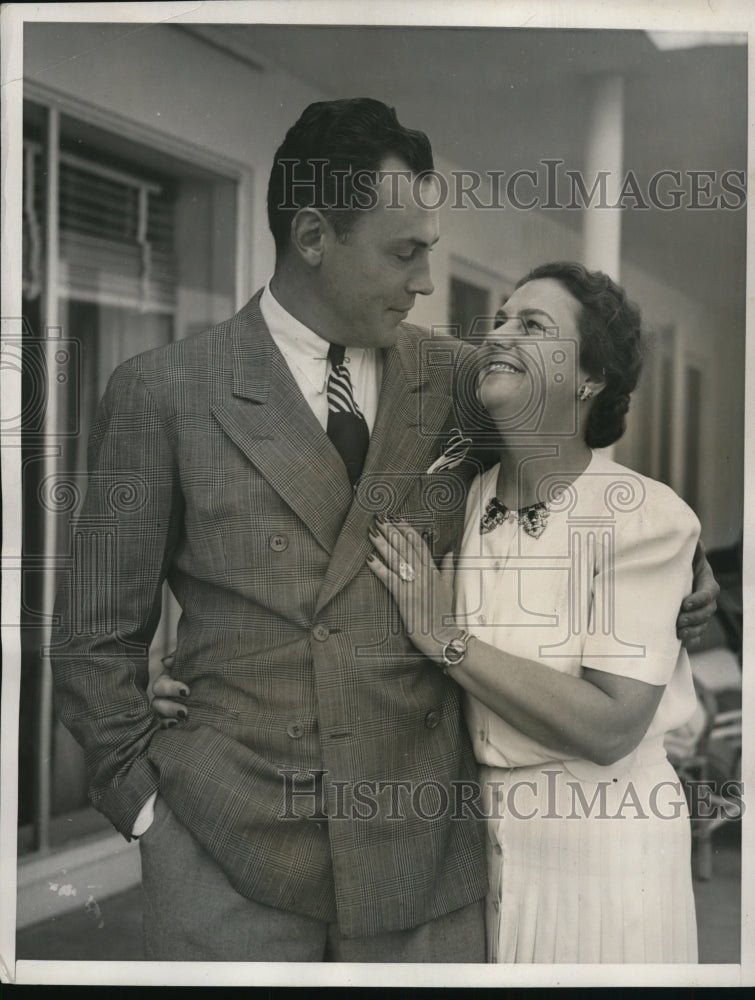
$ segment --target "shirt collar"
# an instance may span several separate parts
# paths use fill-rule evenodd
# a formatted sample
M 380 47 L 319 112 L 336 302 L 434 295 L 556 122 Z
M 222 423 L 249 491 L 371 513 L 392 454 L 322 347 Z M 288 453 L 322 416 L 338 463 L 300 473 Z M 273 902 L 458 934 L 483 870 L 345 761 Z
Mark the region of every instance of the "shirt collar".
M 288 345 L 294 346 L 305 355 L 309 355 L 312 359 L 325 360 L 330 346 L 328 342 L 302 323 L 287 311 L 278 301 L 273 294 L 268 281 L 263 291 L 260 301 L 260 308 L 268 328 L 275 339 L 284 341 Z
M 278 301 L 272 292 L 268 281 L 261 295 L 259 305 L 264 320 L 275 342 L 288 361 L 296 365 L 311 384 L 321 391 L 325 388 L 327 377 L 327 357 L 330 343 L 302 323 L 287 311 Z M 373 349 L 346 347 L 346 360 L 350 367 L 358 365 L 363 359 L 377 358 L 377 352 Z

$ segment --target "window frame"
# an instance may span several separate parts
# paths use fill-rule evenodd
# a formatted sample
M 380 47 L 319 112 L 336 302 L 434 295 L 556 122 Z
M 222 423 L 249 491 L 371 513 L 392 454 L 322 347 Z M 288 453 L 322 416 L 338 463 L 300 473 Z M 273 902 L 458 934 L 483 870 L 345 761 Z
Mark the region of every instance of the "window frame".
M 233 306 L 238 310 L 248 298 L 251 269 L 252 237 L 249 208 L 253 189 L 253 170 L 248 166 L 141 125 L 32 81 L 24 81 L 23 108 L 29 103 L 42 108 L 46 116 L 46 132 L 43 153 L 46 158 L 45 230 L 41 288 L 41 329 L 45 330 L 45 341 L 57 331 L 60 337 L 60 235 L 58 222 L 59 168 L 61 157 L 61 117 L 66 117 L 139 145 L 235 184 L 236 194 L 236 212 L 234 232 Z M 46 509 L 42 514 L 44 525 L 42 618 L 37 719 L 38 725 L 36 782 L 37 790 L 31 836 L 28 830 L 19 831 L 19 843 L 35 845 L 23 855 L 24 863 L 52 851 L 70 848 L 70 841 L 59 846 L 51 843 L 51 829 L 56 820 L 51 816 L 52 793 L 51 785 L 53 736 L 52 679 L 49 661 L 49 633 L 55 594 L 55 555 L 58 546 L 57 527 L 54 514 Z M 58 415 L 56 393 L 52 390 L 48 395 L 42 439 L 51 443 L 45 461 L 44 478 L 59 473 L 53 444 Z M 165 626 L 175 628 L 175 610 L 168 605 L 167 615 L 174 620 Z M 55 348 L 53 339 L 48 362 L 50 368 Z M 55 381 L 49 380 L 49 388 L 55 390 Z M 70 816 L 86 811 L 73 809 Z
M 502 303 L 513 292 L 515 285 L 515 280 L 503 273 L 496 271 L 462 256 L 452 254 L 449 259 L 448 282 L 448 322 L 452 325 L 451 308 L 451 284 L 454 279 L 458 280 L 486 291 L 488 295 L 491 319 L 495 315 Z M 464 331 L 460 331 L 460 336 L 464 337 Z

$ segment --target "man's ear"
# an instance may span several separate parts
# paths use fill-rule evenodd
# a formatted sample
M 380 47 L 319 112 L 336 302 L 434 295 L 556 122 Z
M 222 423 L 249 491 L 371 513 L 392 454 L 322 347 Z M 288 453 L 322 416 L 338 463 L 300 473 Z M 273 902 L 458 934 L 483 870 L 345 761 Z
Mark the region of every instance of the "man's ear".
M 316 267 L 320 264 L 328 235 L 332 228 L 319 210 L 312 208 L 303 208 L 297 212 L 291 224 L 291 246 L 309 266 Z

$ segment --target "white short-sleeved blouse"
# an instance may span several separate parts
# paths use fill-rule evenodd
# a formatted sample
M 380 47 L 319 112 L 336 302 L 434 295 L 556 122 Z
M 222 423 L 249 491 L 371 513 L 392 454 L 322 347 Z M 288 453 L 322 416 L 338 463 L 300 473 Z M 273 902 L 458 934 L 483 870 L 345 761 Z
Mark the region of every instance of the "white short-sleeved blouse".
M 547 495 L 554 495 L 546 529 L 538 539 L 527 534 L 515 521 L 507 520 L 488 533 L 480 534 L 479 523 L 488 500 L 494 496 L 499 467 L 490 469 L 473 483 L 468 499 L 465 531 L 455 580 L 456 611 L 461 624 L 480 639 L 512 654 L 540 662 L 564 674 L 579 675 L 583 666 L 666 686 L 645 739 L 656 738 L 684 723 L 695 709 L 695 696 L 688 657 L 676 636 L 676 620 L 681 602 L 691 589 L 693 555 L 701 528 L 695 514 L 667 487 L 594 453 L 587 469 L 567 488 L 560 487 L 557 478 L 544 484 Z M 522 734 L 473 697 L 466 696 L 466 714 L 478 762 L 495 767 L 516 767 L 563 759 L 563 755 Z M 621 770 L 622 761 L 610 766 L 614 774 Z

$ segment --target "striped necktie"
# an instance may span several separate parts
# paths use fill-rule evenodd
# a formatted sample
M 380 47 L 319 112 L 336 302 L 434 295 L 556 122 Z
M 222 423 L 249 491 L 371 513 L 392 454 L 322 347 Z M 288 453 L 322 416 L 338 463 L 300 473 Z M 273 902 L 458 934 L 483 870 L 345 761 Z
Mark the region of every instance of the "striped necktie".
M 341 345 L 331 344 L 328 355 L 332 368 L 327 387 L 328 403 L 328 414 L 327 433 L 344 461 L 351 484 L 354 485 L 361 473 L 369 443 L 369 431 L 365 419 L 354 398 L 350 374 L 344 363 L 345 348 Z

